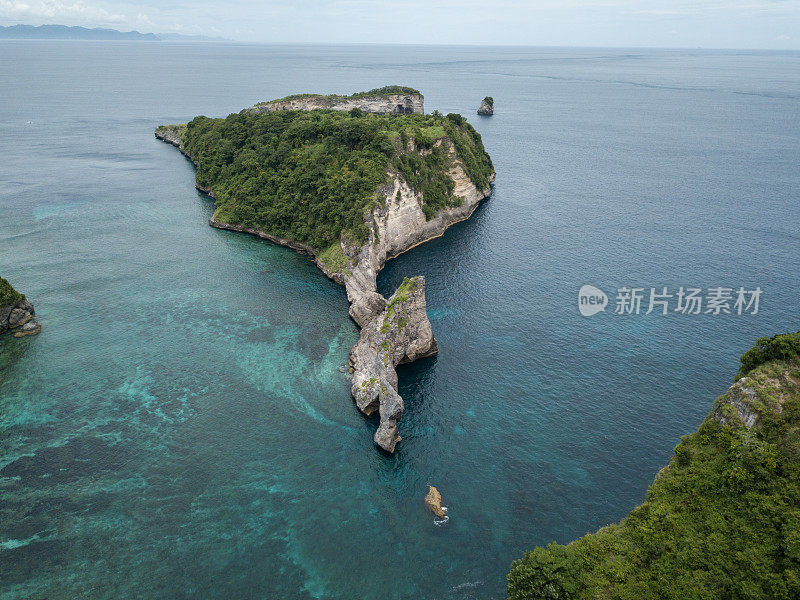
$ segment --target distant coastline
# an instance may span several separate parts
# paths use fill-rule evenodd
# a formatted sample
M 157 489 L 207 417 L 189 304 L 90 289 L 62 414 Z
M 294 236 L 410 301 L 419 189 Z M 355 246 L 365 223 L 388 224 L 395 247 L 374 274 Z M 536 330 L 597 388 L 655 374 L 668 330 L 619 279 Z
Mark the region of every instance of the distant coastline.
M 223 38 L 210 37 L 199 35 L 185 35 L 173 33 L 142 33 L 136 30 L 124 32 L 112 29 L 96 28 L 88 28 L 77 26 L 68 26 L 55 24 L 35 26 L 21 24 L 10 26 L 0 26 L 0 39 L 23 39 L 28 40 L 43 39 L 56 40 L 92 40 L 111 41 L 115 40 L 132 41 L 193 41 L 212 42 L 229 41 Z

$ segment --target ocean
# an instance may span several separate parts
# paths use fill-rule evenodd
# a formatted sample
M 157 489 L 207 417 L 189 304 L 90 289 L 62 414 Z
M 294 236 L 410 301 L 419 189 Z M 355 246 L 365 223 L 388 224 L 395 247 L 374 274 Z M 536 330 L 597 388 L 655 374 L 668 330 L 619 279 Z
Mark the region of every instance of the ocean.
M 800 52 L 403 46 L 288 46 L 122 42 L 1 41 L 0 54 L 0 274 L 32 300 L 44 331 L 34 338 L 0 338 L 0 598 L 188 598 L 423 600 L 503 598 L 509 563 L 537 545 L 571 540 L 622 518 L 637 504 L 683 434 L 693 432 L 734 378 L 738 357 L 760 337 L 800 329 L 800 118 Z M 224 116 L 260 101 L 300 92 L 351 93 L 389 84 L 409 85 L 424 92 L 426 111 L 463 113 L 480 133 L 498 172 L 493 194 L 470 219 L 388 264 L 378 283 L 387 295 L 407 276 L 426 275 L 428 310 L 441 353 L 398 370 L 405 409 L 397 454 L 381 454 L 371 441 L 378 419 L 361 416 L 349 395 L 347 375 L 339 371 L 358 335 L 342 288 L 324 277 L 307 257 L 246 235 L 209 228 L 213 202 L 194 190 L 192 163 L 153 136 L 155 125 L 186 122 L 197 115 Z M 676 311 L 679 288 L 719 289 L 732 289 L 731 312 L 686 314 Z M 591 284 L 608 295 L 607 309 L 587 318 L 579 313 L 578 290 Z M 429 484 L 441 490 L 451 521 L 438 527 L 422 502 Z M 641 310 L 614 314 L 623 290 L 641 289 Z M 736 314 L 737 289 L 760 291 L 759 304 Z M 651 289 L 671 295 L 668 311 L 648 311 Z M 494 97 L 496 115 L 483 119 L 474 113 L 485 95 Z

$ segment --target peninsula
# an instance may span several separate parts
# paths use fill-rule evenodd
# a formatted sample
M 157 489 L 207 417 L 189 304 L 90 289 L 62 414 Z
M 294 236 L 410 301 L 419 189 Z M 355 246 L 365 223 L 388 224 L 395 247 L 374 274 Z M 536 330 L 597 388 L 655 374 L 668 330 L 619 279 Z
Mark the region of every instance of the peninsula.
M 632 511 L 626 519 L 565 545 L 554 544 L 533 550 L 514 563 L 508 576 L 509 600 L 562 599 L 567 600 L 612 599 L 754 599 L 800 598 L 800 332 L 761 339 L 742 357 L 738 380 L 719 398 L 697 432 L 682 437 L 669 464 L 657 474 L 644 503 Z
M 397 390 L 396 365 L 437 353 L 437 346 L 426 311 L 425 280 L 420 276 L 407 278 L 389 299 L 377 292 L 376 278 L 386 261 L 429 239 L 440 236 L 450 225 L 468 218 L 482 200 L 490 195 L 495 172 L 476 130 L 461 115 L 424 114 L 423 95 L 409 87 L 391 86 L 347 96 L 300 95 L 258 104 L 221 120 L 199 116 L 187 124 L 158 126 L 155 136 L 178 147 L 197 167 L 195 187 L 213 196 L 217 207 L 209 223 L 215 227 L 249 233 L 309 254 L 325 275 L 345 286 L 353 319 L 361 329 L 359 340 L 350 352 L 351 391 L 359 410 L 368 415 L 378 412 L 381 421 L 373 440 L 387 452 L 393 452 L 400 439 L 398 425 L 405 405 Z

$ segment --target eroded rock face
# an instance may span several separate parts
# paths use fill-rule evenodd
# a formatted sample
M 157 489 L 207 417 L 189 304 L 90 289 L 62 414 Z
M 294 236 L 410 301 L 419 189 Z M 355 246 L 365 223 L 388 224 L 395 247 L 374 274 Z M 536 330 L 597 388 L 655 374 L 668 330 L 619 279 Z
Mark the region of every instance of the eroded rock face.
M 425 498 L 425 504 L 438 518 L 443 519 L 447 516 L 445 511 L 442 507 L 442 498 L 440 493 L 437 488 L 433 486 L 429 486 L 429 490 Z
M 33 335 L 37 333 L 41 330 L 41 325 L 33 319 L 34 312 L 34 308 L 32 303 L 26 299 L 22 299 L 13 306 L 0 306 L 0 334 L 9 331 L 14 331 L 14 336 L 19 337 L 26 335 Z
M 484 99 L 481 104 L 477 112 L 479 115 L 488 116 L 493 115 L 494 113 L 493 103 L 491 103 L 486 99 Z
M 326 109 L 348 111 L 357 108 L 365 112 L 380 114 L 424 114 L 424 98 L 422 94 L 390 94 L 354 98 L 344 97 L 340 98 L 312 95 L 262 103 L 257 104 L 248 110 L 253 112 L 262 113 L 283 110 L 305 110 Z
M 380 425 L 374 436 L 375 443 L 388 452 L 393 452 L 400 438 L 397 425 L 404 409 L 403 401 L 397 392 L 398 379 L 395 367 L 399 364 L 437 353 L 437 347 L 426 311 L 425 288 L 425 277 L 419 276 L 411 279 L 407 278 L 385 304 L 385 308 L 363 326 L 357 343 L 350 352 L 350 363 L 354 370 L 351 388 L 352 394 L 359 409 L 368 416 L 378 410 L 380 415 Z
M 181 136 L 182 132 L 181 128 L 177 126 L 173 127 L 167 126 L 161 126 L 156 129 L 155 133 L 155 137 L 176 147 L 183 151 L 183 141 Z
M 744 377 L 731 386 L 723 397 L 714 411 L 714 418 L 722 425 L 728 424 L 733 425 L 740 423 L 749 428 L 758 422 L 760 415 L 757 409 L 758 397 L 756 391 L 748 385 L 748 378 Z
M 783 404 L 788 396 L 780 390 L 793 388 L 797 383 L 788 370 L 784 372 L 767 376 L 761 374 L 754 379 L 752 374 L 741 378 L 728 389 L 724 395 L 717 399 L 712 415 L 714 419 L 722 425 L 729 425 L 734 428 L 743 426 L 749 429 L 759 425 L 763 415 L 773 413 L 780 416 L 783 412 Z M 765 393 L 765 389 L 770 389 L 769 393 Z

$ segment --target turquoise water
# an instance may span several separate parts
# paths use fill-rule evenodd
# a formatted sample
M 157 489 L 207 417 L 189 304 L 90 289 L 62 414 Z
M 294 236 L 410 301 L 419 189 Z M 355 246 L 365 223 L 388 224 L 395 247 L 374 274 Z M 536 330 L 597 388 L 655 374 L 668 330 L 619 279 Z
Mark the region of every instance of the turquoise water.
M 553 540 L 564 542 L 619 519 L 638 503 L 681 435 L 692 431 L 733 378 L 737 357 L 759 336 L 800 329 L 798 262 L 800 258 L 800 53 L 402 47 L 287 47 L 118 43 L 0 42 L 0 272 L 33 300 L 45 330 L 37 337 L 0 341 L 0 598 L 95 598 L 502 599 L 507 565 L 527 548 Z M 377 453 L 370 440 L 377 423 L 357 413 L 340 370 L 357 335 L 342 288 L 324 278 L 307 258 L 257 239 L 207 227 L 212 203 L 193 189 L 193 165 L 152 135 L 154 125 L 227 114 L 259 101 L 300 91 L 352 92 L 390 83 L 411 85 L 424 91 L 427 111 L 463 112 L 479 130 L 498 170 L 494 196 L 468 221 L 387 265 L 379 284 L 387 294 L 407 275 L 427 275 L 429 312 L 440 347 L 440 356 L 400 369 L 404 439 L 394 457 Z M 618 287 L 740 286 L 765 290 L 758 315 L 578 315 L 576 294 L 586 282 L 613 294 Z M 438 528 L 421 502 L 429 483 L 441 489 L 452 521 Z M 485 94 L 494 96 L 498 114 L 481 120 L 473 112 Z

